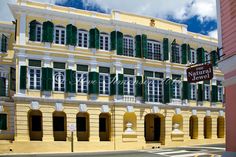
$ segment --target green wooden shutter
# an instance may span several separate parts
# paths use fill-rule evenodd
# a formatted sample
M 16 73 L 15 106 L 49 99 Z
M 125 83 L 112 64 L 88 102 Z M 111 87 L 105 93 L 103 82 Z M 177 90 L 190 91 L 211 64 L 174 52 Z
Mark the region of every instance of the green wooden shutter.
M 117 55 L 123 55 L 123 33 L 122 33 L 118 31 L 117 34 Z
M 116 95 L 116 74 L 110 74 L 110 94 L 111 96 Z
M 198 84 L 197 95 L 197 101 L 203 101 L 203 84 Z
M 0 114 L 0 130 L 7 130 L 7 114 Z
M 212 51 L 211 54 L 211 62 L 213 66 L 217 66 L 217 52 L 216 51 Z
M 51 68 L 47 68 L 47 74 L 46 87 L 47 91 L 52 91 L 53 77 L 53 69 Z
M 21 66 L 20 69 L 20 89 L 21 89 L 25 90 L 26 88 L 27 74 L 27 67 L 25 66 Z
M 99 92 L 99 73 L 97 72 L 89 72 L 89 94 L 98 94 Z
M 45 67 L 42 68 L 42 72 L 41 85 L 41 90 L 43 91 L 47 91 L 47 68 Z
M 136 97 L 142 97 L 142 76 L 136 76 L 136 78 L 135 91 L 136 91 L 135 94 Z
M 92 28 L 94 29 L 90 29 L 89 34 L 89 48 L 94 48 L 99 49 L 99 42 L 100 38 L 99 40 L 100 35 L 99 34 L 99 30 L 96 28 Z
M 188 51 L 187 53 L 188 57 L 188 60 L 190 63 L 191 59 L 191 48 L 189 44 L 188 45 L 187 47 Z
M 110 35 L 111 43 L 111 50 L 116 50 L 117 49 L 116 44 L 117 34 L 116 36 L 116 31 L 112 31 Z
M 31 41 L 35 41 L 36 39 L 36 26 L 37 22 L 38 21 L 34 20 L 30 22 L 30 26 L 29 29 L 30 27 L 29 34 L 29 40 Z
M 100 41 L 100 33 L 98 29 L 96 27 L 95 29 L 95 48 L 98 49 L 100 48 L 100 43 L 99 45 Z
M 198 48 L 197 51 L 197 62 L 198 64 L 205 63 L 205 53 L 203 48 Z
M 136 57 L 141 58 L 142 44 L 141 39 L 142 41 L 141 36 L 142 35 L 136 35 L 135 37 L 135 41 L 136 53 Z
M 216 85 L 212 85 L 211 98 L 211 102 L 217 102 L 218 100 L 218 87 Z
M 142 47 L 141 52 L 141 57 L 147 58 L 147 35 L 146 34 L 142 34 L 142 40 L 141 41 L 142 45 L 141 49 Z
M 143 99 L 145 102 L 148 101 L 148 82 L 147 77 L 148 76 L 144 75 L 143 88 L 142 89 L 143 95 Z
M 1 48 L 1 52 L 7 52 L 7 38 L 3 33 L 2 35 Z
M 16 90 L 15 85 L 16 87 L 16 73 L 15 68 L 12 68 L 11 66 L 10 71 L 10 88 L 13 92 L 14 91 Z
M 77 42 L 77 28 L 71 24 L 68 24 L 66 27 L 66 43 L 67 45 L 71 45 L 75 46 Z
M 43 42 L 48 42 L 52 43 L 53 41 L 54 28 L 54 24 L 52 22 L 48 21 L 47 21 L 43 23 Z
M 162 102 L 166 103 L 170 103 L 170 101 L 172 96 L 171 92 L 172 94 L 172 80 L 168 78 L 166 80 L 165 78 L 164 85 L 164 101 Z
M 118 83 L 117 81 L 118 85 L 118 95 L 124 95 L 123 87 L 124 81 L 123 83 L 124 79 L 124 75 L 122 74 L 118 74 Z
M 182 64 L 187 64 L 187 59 L 188 45 L 186 44 L 182 44 L 181 49 L 182 47 Z
M 76 93 L 76 71 L 73 71 L 72 69 L 71 76 L 72 74 L 71 79 L 71 93 Z
M 164 60 L 169 60 L 169 42 L 168 38 L 164 38 L 163 41 L 163 50 L 164 56 Z
M 6 82 L 5 78 L 1 77 L 0 78 L 0 96 L 6 96 Z
M 76 87 L 74 86 L 76 86 L 75 82 L 76 84 L 76 76 L 75 71 L 70 70 L 72 69 L 67 69 L 66 72 L 66 92 L 71 93 L 75 93 L 76 91 Z
M 182 100 L 185 100 L 189 98 L 188 95 L 189 91 L 190 93 L 189 88 L 189 83 L 186 81 L 182 81 Z

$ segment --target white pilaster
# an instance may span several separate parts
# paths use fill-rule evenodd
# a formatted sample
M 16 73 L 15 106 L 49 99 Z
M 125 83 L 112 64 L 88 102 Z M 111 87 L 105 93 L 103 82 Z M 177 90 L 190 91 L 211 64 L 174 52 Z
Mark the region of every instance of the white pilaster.
M 25 45 L 26 41 L 26 13 L 22 13 L 20 17 L 20 25 L 19 40 L 19 44 L 21 45 Z
M 136 75 L 138 76 L 142 76 L 143 74 L 143 72 L 142 63 L 137 63 L 136 68 Z M 136 99 L 135 99 L 137 103 L 141 103 L 142 101 L 142 97 L 136 97 Z
M 171 78 L 171 70 L 170 65 L 166 65 L 166 78 Z
M 117 78 L 116 76 L 116 81 L 118 81 L 118 74 L 122 74 L 123 73 L 122 69 L 123 71 L 122 67 L 123 67 L 122 63 L 118 60 L 112 64 L 116 67 L 115 68 L 116 73 L 115 71 Z M 115 101 L 122 101 L 123 97 L 120 95 L 116 94 L 114 100 Z M 116 84 L 116 93 L 118 93 L 118 84 Z
M 8 93 L 9 89 L 8 91 L 9 84 L 8 77 L 6 77 L 6 88 L 5 93 L 6 91 L 6 96 L 8 96 Z
M 19 62 L 18 66 L 19 64 L 18 69 L 18 78 L 21 79 L 20 76 L 20 74 L 21 70 L 20 72 L 21 66 L 26 66 L 26 58 L 25 51 L 24 50 L 20 50 L 17 55 L 17 56 L 19 60 Z M 20 88 L 20 84 L 19 81 L 17 85 L 19 86 L 17 87 L 18 91 L 17 94 L 21 94 L 19 95 L 24 94 L 25 94 L 25 90 L 21 90 Z

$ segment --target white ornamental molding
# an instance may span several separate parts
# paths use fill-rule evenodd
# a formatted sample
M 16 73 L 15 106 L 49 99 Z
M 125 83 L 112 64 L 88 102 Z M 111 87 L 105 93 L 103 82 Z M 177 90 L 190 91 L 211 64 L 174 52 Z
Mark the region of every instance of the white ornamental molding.
M 159 109 L 158 106 L 153 106 L 152 109 L 152 113 L 159 113 Z
M 0 112 L 4 112 L 4 108 L 1 104 L 0 108 Z
M 219 111 L 219 116 L 224 116 L 224 111 L 222 110 Z
M 107 105 L 102 105 L 101 110 L 102 113 L 108 113 L 109 111 L 109 106 Z
M 134 112 L 134 110 L 133 106 L 127 106 L 127 112 L 129 113 Z
M 31 104 L 31 106 L 30 106 L 32 110 L 39 110 L 40 106 L 39 107 L 39 102 L 37 101 L 32 101 Z
M 209 110 L 206 111 L 206 116 L 211 116 L 211 111 Z
M 55 106 L 55 110 L 58 111 L 63 111 L 64 109 L 64 107 L 62 103 L 56 103 Z
M 87 105 L 85 104 L 80 104 L 79 107 L 79 112 L 87 112 Z
M 192 115 L 196 116 L 197 114 L 197 110 L 192 110 Z
M 180 108 L 176 108 L 175 111 L 176 114 L 181 114 L 181 109 Z

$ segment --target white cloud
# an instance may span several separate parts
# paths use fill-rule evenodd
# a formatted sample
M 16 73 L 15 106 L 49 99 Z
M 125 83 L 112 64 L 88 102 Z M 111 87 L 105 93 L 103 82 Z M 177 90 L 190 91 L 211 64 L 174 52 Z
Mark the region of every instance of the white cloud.
M 218 39 L 218 33 L 217 29 L 209 32 L 208 31 L 208 35 L 211 37 Z

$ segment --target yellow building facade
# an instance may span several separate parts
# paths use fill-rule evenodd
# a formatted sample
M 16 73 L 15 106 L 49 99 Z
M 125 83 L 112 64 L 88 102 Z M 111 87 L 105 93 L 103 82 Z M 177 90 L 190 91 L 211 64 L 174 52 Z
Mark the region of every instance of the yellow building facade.
M 218 69 L 216 52 L 217 46 L 217 41 L 209 37 L 187 31 L 187 26 L 163 20 L 113 10 L 111 14 L 104 14 L 23 0 L 18 0 L 17 4 L 8 4 L 16 21 L 16 40 L 14 45 L 15 83 L 16 91 L 14 95 L 14 115 L 6 115 L 14 119 L 12 136 L 8 138 L 0 131 L 0 152 L 71 152 L 71 129 L 74 130 L 74 152 L 108 150 L 122 150 L 143 149 L 155 147 L 219 143 L 224 143 L 225 137 L 224 111 L 223 100 L 224 90 L 222 85 L 223 75 Z M 192 64 L 202 64 L 210 61 L 214 66 L 214 77 L 211 81 L 207 81 L 191 84 L 187 82 L 186 69 Z M 11 121 L 1 118 L 1 123 L 7 124 L 7 128 L 1 127 L 8 131 Z M 4 111 L 9 107 L 3 102 Z

